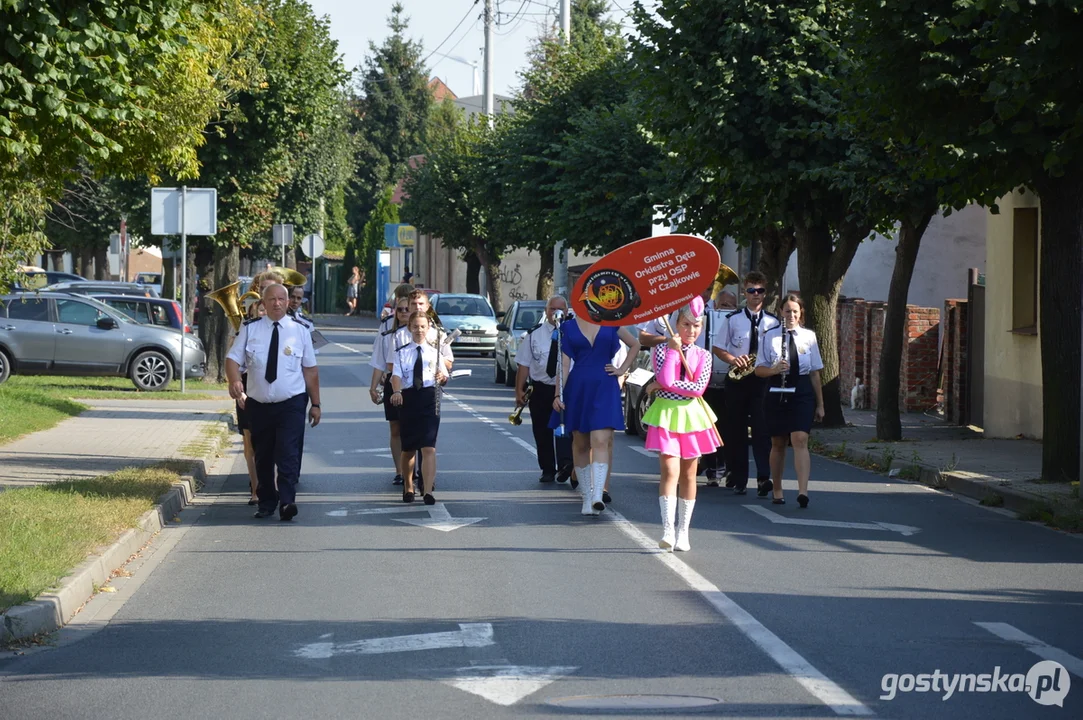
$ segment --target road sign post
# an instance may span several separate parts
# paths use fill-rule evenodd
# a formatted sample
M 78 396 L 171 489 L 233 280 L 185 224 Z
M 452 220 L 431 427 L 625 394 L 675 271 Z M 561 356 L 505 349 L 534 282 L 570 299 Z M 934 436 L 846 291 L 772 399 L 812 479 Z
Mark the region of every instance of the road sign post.
M 293 228 L 293 224 L 274 224 L 272 230 L 273 240 L 273 244 L 281 247 L 282 267 L 286 267 L 286 248 L 292 246 L 294 242 Z
M 325 249 L 325 245 L 322 237 L 318 234 L 313 233 L 306 236 L 302 242 L 302 249 L 312 263 L 311 268 L 310 275 L 312 286 L 311 292 L 312 302 L 311 312 L 314 316 L 316 312 L 317 284 L 316 259 L 323 255 Z

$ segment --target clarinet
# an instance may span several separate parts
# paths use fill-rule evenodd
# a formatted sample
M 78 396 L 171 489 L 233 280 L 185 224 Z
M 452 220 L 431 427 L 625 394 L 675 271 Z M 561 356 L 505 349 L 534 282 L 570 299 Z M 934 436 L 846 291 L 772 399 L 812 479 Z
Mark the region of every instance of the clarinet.
M 789 345 L 791 338 L 789 331 L 783 325 L 782 352 L 782 356 L 788 363 L 789 359 Z M 781 390 L 780 403 L 787 403 L 786 382 L 789 372 L 789 368 L 787 372 L 783 373 L 781 379 Z
M 555 328 L 553 332 L 553 336 L 557 342 L 557 351 L 558 355 L 556 376 L 558 397 L 562 407 L 564 402 L 563 393 L 563 365 L 561 324 L 564 319 L 564 312 L 560 310 L 554 310 L 554 317 Z M 554 436 L 561 437 L 565 436 L 564 415 L 563 408 L 560 412 L 560 422 L 558 427 L 554 431 Z

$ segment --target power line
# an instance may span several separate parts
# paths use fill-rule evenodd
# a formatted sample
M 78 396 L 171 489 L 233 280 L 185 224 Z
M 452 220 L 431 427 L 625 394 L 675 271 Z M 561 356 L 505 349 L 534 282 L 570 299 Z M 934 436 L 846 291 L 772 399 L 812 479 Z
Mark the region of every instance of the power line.
M 456 33 L 469 16 L 480 0 L 475 0 L 464 16 L 443 41 L 432 50 L 421 62 L 423 66 L 432 56 L 438 50 Z

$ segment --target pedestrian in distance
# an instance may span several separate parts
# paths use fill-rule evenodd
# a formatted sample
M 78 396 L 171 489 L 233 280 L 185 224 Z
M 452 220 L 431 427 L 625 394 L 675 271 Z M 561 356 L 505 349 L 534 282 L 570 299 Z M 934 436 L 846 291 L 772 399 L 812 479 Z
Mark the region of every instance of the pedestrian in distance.
M 556 344 L 553 334 L 559 324 L 556 313 L 567 314 L 567 302 L 562 296 L 553 296 L 547 302 L 542 319 L 527 331 L 526 335 L 520 340 L 515 359 L 517 366 L 515 389 L 516 407 L 528 405 L 540 472 L 539 482 L 548 483 L 556 481 L 566 482 L 572 474 L 572 455 L 570 434 L 557 438 L 549 424 L 556 395 Z M 549 372 L 550 357 L 553 359 L 553 373 Z M 525 398 L 528 386 L 531 388 L 528 402 Z
M 663 530 L 659 548 L 686 551 L 690 550 L 689 529 L 697 494 L 696 474 L 699 457 L 718 451 L 720 444 L 714 426 L 717 417 L 701 399 L 712 376 L 712 354 L 694 343 L 703 330 L 704 301 L 698 297 L 679 311 L 674 335 L 669 337 L 664 345 L 656 345 L 652 351 L 652 365 L 656 377 L 648 387 L 656 396 L 641 422 L 648 427 L 645 449 L 660 452 L 660 468 L 659 501 Z
M 410 312 L 409 294 L 415 289 L 409 285 L 404 284 L 397 286 L 392 296 L 390 314 L 381 320 L 377 336 L 374 341 L 369 365 L 372 369 L 369 391 L 371 401 L 375 404 L 383 404 L 385 419 L 389 424 L 389 444 L 395 470 L 392 485 L 400 485 L 404 483 L 400 465 L 401 453 L 400 429 L 397 408 L 390 403 L 391 390 L 390 373 L 387 369 L 394 350 L 394 334 L 401 328 L 405 328 Z
M 406 481 L 403 492 L 403 502 L 410 503 L 415 500 L 414 468 L 416 455 L 420 450 L 423 500 L 426 505 L 436 504 L 433 494 L 436 471 L 436 445 L 440 421 L 440 389 L 447 381 L 449 376 L 442 361 L 439 348 L 429 343 L 426 338 L 433 325 L 424 311 L 415 311 L 410 316 L 408 326 L 412 341 L 396 350 L 393 363 L 391 403 L 399 409 L 402 450 L 401 465 Z
M 554 429 L 563 424 L 565 432 L 572 432 L 573 461 L 581 484 L 583 500 L 582 515 L 597 515 L 606 508 L 603 499 L 604 485 L 611 460 L 613 431 L 624 423 L 618 378 L 628 372 L 640 348 L 640 341 L 627 329 L 596 325 L 576 316 L 562 323 L 560 330 L 562 351 L 561 366 L 564 401 L 559 398 L 554 399 L 550 427 Z M 628 347 L 628 354 L 624 364 L 618 368 L 612 364 L 612 358 L 617 352 L 622 340 Z
M 780 306 L 783 325 L 766 332 L 755 371 L 760 378 L 767 378 L 770 385 L 765 404 L 768 431 L 771 438 L 770 464 L 773 486 L 773 504 L 785 504 L 782 477 L 787 444 L 792 445 L 798 482 L 798 505 L 805 509 L 809 504 L 808 489 L 811 462 L 808 447 L 808 438 L 814 420 L 822 420 L 824 415 L 823 395 L 820 374 L 823 364 L 815 332 L 804 327 L 804 304 L 798 295 L 788 294 Z M 775 389 L 790 388 L 793 392 L 779 392 Z
M 321 415 L 318 367 L 311 340 L 311 329 L 306 322 L 287 315 L 288 295 L 286 288 L 279 284 L 271 284 L 262 293 L 265 316 L 244 323 L 227 356 L 226 367 L 230 394 L 248 414 L 258 480 L 258 509 L 255 518 L 271 517 L 277 508 L 281 520 L 289 521 L 297 515 L 295 488 L 300 468 L 300 436 L 304 433 L 306 408 L 312 427 L 318 425 Z M 249 373 L 247 390 L 241 380 L 242 368 Z
M 347 288 L 346 297 L 348 309 L 346 316 L 354 315 L 357 311 L 357 305 L 359 290 L 361 282 L 361 274 L 359 266 L 354 266 L 351 275 L 347 281 Z
M 767 279 L 761 272 L 753 271 L 746 275 L 743 285 L 745 307 L 728 313 L 715 341 L 713 350 L 716 357 L 738 371 L 734 374 L 740 378 L 728 377 L 725 384 L 725 408 L 722 429 L 728 472 L 727 487 L 732 487 L 735 494 L 745 495 L 750 473 L 748 452 L 750 426 L 752 450 L 756 465 L 757 495 L 765 498 L 771 489 L 770 466 L 771 441 L 766 425 L 764 406 L 765 381 L 754 369 L 761 351 L 762 339 L 765 333 L 779 326 L 780 318 L 764 309 Z

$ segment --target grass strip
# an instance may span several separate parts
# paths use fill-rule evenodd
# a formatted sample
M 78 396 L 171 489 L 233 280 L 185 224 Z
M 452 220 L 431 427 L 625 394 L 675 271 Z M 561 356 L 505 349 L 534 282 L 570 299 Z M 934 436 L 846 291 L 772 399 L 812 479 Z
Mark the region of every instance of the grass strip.
M 0 611 L 32 599 L 51 588 L 95 550 L 112 542 L 127 529 L 132 527 L 180 477 L 174 469 L 152 466 L 139 468 L 125 468 L 112 474 L 94 478 L 66 481 L 28 488 L 11 489 L 0 493 Z

